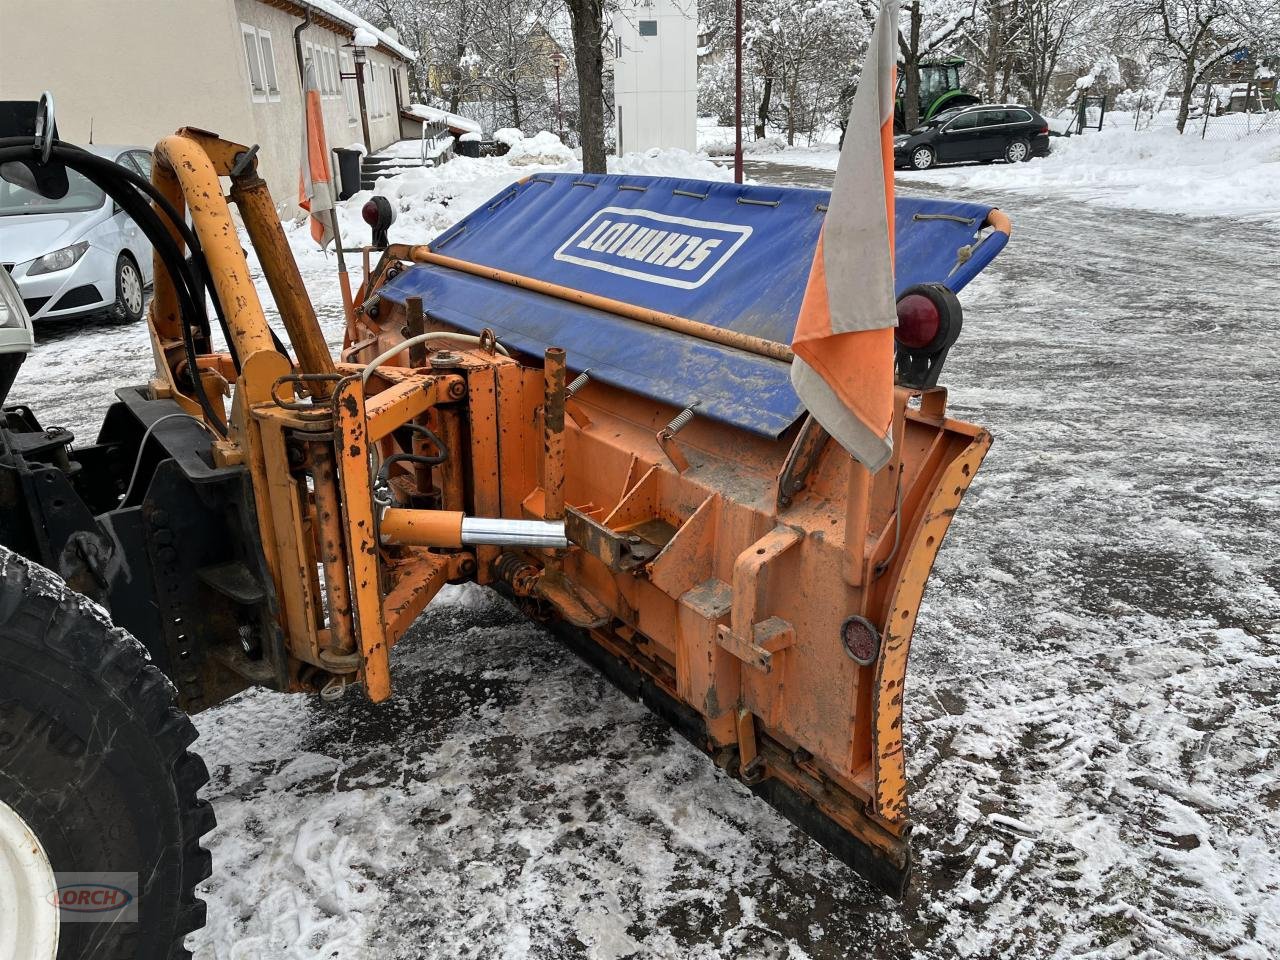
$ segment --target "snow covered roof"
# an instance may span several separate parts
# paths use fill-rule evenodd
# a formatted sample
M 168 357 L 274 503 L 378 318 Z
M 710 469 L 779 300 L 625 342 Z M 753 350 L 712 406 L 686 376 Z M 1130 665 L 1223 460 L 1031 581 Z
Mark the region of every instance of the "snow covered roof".
M 470 132 L 479 134 L 483 131 L 480 123 L 469 118 L 440 109 L 416 103 L 411 103 L 402 108 L 402 113 L 411 115 L 428 123 L 444 123 L 455 136 Z
M 310 9 L 315 13 L 336 21 L 350 28 L 354 38 L 357 33 L 366 34 L 361 39 L 376 38 L 376 46 L 387 50 L 404 60 L 413 61 L 418 60 L 418 53 L 406 47 L 388 32 L 379 29 L 349 10 L 337 0 L 292 0 L 299 6 Z M 361 44 L 369 47 L 374 44 Z

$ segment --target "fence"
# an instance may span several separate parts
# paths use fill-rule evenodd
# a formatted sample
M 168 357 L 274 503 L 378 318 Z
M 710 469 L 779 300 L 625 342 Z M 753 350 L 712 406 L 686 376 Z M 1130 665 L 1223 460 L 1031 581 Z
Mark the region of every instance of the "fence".
M 1198 92 L 1193 101 L 1186 132 L 1195 132 L 1203 139 L 1237 139 L 1268 130 L 1280 130 L 1280 96 L 1273 84 L 1266 86 L 1249 80 L 1232 82 L 1228 77 L 1208 80 Z

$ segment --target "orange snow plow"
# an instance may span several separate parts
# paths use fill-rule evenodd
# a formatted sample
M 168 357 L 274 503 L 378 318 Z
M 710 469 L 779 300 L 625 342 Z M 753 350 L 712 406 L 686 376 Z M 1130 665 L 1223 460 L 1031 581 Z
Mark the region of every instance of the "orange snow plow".
M 28 407 L 5 407 L 0 486 L 7 507 L 0 533 L 0 675 L 14 678 L 38 632 L 70 686 L 135 670 L 145 702 L 119 714 L 120 692 L 83 689 L 87 741 L 111 761 L 100 769 L 132 769 L 131 743 L 164 745 L 157 773 L 173 782 L 120 808 L 155 845 L 118 854 L 132 871 L 168 878 L 141 901 L 157 942 L 171 942 L 200 921 L 191 893 L 210 868 L 197 840 L 212 825 L 208 805 L 194 796 L 205 774 L 185 748 L 194 735 L 159 693 L 157 666 L 174 682 L 177 706 L 194 713 L 252 685 L 299 693 L 358 684 L 375 703 L 395 695 L 391 649 L 445 584 L 471 580 L 497 588 L 709 754 L 713 761 L 888 894 L 901 895 L 908 875 L 910 820 L 902 725 L 909 649 L 921 597 L 946 532 L 992 441 L 982 428 L 949 418 L 938 374 L 962 326 L 957 293 L 1004 248 L 1010 225 L 999 211 L 978 204 L 890 197 L 889 224 L 896 223 L 893 271 L 839 252 L 844 279 L 884 288 L 898 325 L 869 331 L 886 352 L 858 361 L 877 381 L 837 383 L 852 392 L 884 388 L 883 464 L 857 459 L 797 379 L 796 317 L 811 309 L 831 196 L 821 191 L 647 177 L 557 174 L 526 177 L 425 245 L 385 244 L 393 210 L 381 197 L 365 207 L 374 234 L 339 356 L 330 354 L 253 150 L 188 127 L 156 145 L 151 183 L 47 136 L 44 151 L 0 139 L 0 159 L 31 169 L 31 189 L 55 192 L 69 170 L 94 182 L 138 221 L 156 248 L 156 287 L 147 322 L 157 367 L 149 383 L 119 388 L 96 443 L 77 447 L 67 431 L 44 430 Z M 22 562 L 60 575 L 59 609 L 76 610 L 83 594 L 113 616 L 77 626 L 75 649 L 62 644 L 58 616 L 14 614 L 43 608 Z M 288 338 L 273 333 L 230 210 L 234 202 Z M 40 790 L 59 760 L 30 750 L 7 768 L 11 779 Z M 826 293 L 834 346 L 805 350 L 813 370 L 850 344 Z M 38 679 L 0 689 L 15 702 L 44 695 Z M 0 793 L 40 837 L 39 809 Z M 11 384 L 22 354 L 0 352 L 0 383 Z M 156 666 L 142 665 L 123 630 L 143 643 Z M 96 780 L 64 803 L 95 804 Z M 19 320 L 23 304 L 0 287 L 4 309 Z

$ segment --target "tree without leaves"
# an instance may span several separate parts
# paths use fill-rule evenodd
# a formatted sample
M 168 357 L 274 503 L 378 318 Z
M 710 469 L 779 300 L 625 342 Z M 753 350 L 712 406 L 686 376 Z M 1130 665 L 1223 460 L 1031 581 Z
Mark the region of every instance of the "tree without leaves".
M 1127 20 L 1154 49 L 1154 56 L 1170 64 L 1176 70 L 1180 93 L 1177 128 L 1180 133 L 1184 131 L 1195 89 L 1217 65 L 1254 44 L 1264 48 L 1268 44 L 1275 44 L 1280 36 L 1280 5 L 1274 0 L 1147 0 L 1133 8 Z
M 898 32 L 899 66 L 904 78 L 903 91 L 903 108 L 905 129 L 913 129 L 919 122 L 920 67 L 923 62 L 946 51 L 967 24 L 977 16 L 977 0 L 914 0 L 902 6 L 901 13 L 906 17 L 905 34 L 901 24 Z
M 577 78 L 579 106 L 579 129 L 584 173 L 606 173 L 607 169 L 604 133 L 603 44 L 605 39 L 604 0 L 564 0 L 570 14 L 573 40 L 573 56 Z

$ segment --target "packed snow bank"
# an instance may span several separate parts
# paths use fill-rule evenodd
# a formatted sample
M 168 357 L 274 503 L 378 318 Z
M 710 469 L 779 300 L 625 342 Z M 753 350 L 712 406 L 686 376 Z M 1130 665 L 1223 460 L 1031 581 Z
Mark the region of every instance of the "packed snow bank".
M 1179 136 L 1171 126 L 1138 131 L 1119 126 L 1053 140 L 1051 156 L 1024 164 L 954 167 L 899 174 L 903 182 L 923 180 L 936 184 L 1070 197 L 1102 205 L 1193 216 L 1218 216 L 1280 225 L 1280 122 L 1274 122 L 1260 131 L 1237 139 L 1199 138 L 1198 131 Z
M 1249 135 L 1233 136 L 1240 117 L 1213 118 L 1207 139 L 1201 141 L 1198 126 L 1181 136 L 1169 125 L 1134 132 L 1132 115 L 1113 114 L 1117 125 L 1065 138 L 1052 138 L 1050 156 L 1015 165 L 1004 164 L 944 166 L 927 171 L 898 171 L 898 181 L 905 185 L 922 182 L 949 187 L 1066 198 L 1099 205 L 1190 216 L 1231 218 L 1280 226 L 1280 114 Z M 840 156 L 833 143 L 810 148 L 792 148 L 766 158 L 770 163 L 835 170 Z

